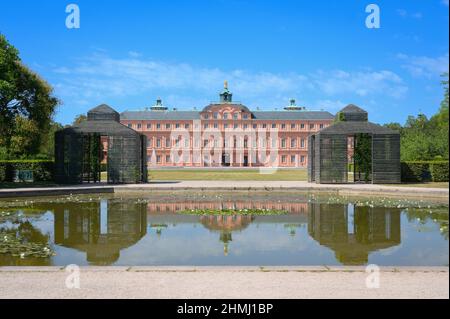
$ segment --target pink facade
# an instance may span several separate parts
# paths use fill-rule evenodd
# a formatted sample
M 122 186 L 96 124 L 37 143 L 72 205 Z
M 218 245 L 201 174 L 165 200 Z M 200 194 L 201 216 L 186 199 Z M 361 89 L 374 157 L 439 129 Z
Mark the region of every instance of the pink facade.
M 157 105 L 146 111 L 125 112 L 121 114 L 121 123 L 147 136 L 147 155 L 149 167 L 159 166 L 164 167 L 219 167 L 223 166 L 238 167 L 306 167 L 308 162 L 308 135 L 330 125 L 334 117 L 330 113 L 321 111 L 308 111 L 294 106 L 295 101 L 291 101 L 291 106 L 284 111 L 272 112 L 253 112 L 241 104 L 232 102 L 231 95 L 225 86 L 225 91 L 220 95 L 221 99 L 219 103 L 212 103 L 199 112 L 167 110 L 158 99 Z

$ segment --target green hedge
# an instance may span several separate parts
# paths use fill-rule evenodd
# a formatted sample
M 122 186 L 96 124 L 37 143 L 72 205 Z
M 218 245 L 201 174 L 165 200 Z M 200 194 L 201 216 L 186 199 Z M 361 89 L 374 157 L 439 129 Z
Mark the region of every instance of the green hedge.
M 401 173 L 403 182 L 425 182 L 429 181 L 440 182 L 445 182 L 449 181 L 448 167 L 449 163 L 448 161 L 412 161 L 408 162 L 401 162 Z
M 34 181 L 38 182 L 45 181 L 52 181 L 54 177 L 54 162 L 47 160 L 12 160 L 8 161 L 0 161 L 0 182 L 12 182 L 14 178 L 14 174 L 15 170 L 32 170 L 33 172 Z
M 432 176 L 432 180 L 435 182 L 448 182 L 449 180 L 449 162 L 447 161 L 435 161 L 430 164 L 430 171 Z

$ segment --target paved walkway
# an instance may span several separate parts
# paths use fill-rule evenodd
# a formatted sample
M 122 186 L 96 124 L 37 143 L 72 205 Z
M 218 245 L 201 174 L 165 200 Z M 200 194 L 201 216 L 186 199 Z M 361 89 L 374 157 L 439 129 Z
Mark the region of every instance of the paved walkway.
M 0 197 L 37 196 L 65 195 L 72 194 L 107 193 L 114 193 L 140 191 L 169 190 L 185 190 L 189 189 L 218 190 L 289 190 L 310 191 L 315 190 L 336 192 L 342 195 L 354 195 L 358 194 L 365 195 L 396 196 L 413 196 L 417 198 L 441 198 L 449 200 L 449 189 L 441 188 L 432 188 L 410 187 L 392 185 L 354 184 L 343 184 L 335 185 L 310 183 L 302 181 L 154 181 L 146 184 L 110 185 L 102 183 L 98 184 L 90 184 L 54 187 L 31 188 L 9 189 L 0 189 Z
M 0 267 L 0 298 L 210 298 L 246 298 L 253 299 L 276 298 L 443 298 L 449 299 L 449 273 L 447 267 L 437 267 L 413 268 L 409 267 L 382 268 L 379 278 L 379 288 L 367 289 L 366 282 L 368 275 L 363 267 L 271 267 L 262 269 L 257 267 L 92 267 L 82 268 L 80 272 L 80 289 L 67 289 L 66 280 L 69 273 L 60 267 L 34 267 L 30 268 L 18 267 Z

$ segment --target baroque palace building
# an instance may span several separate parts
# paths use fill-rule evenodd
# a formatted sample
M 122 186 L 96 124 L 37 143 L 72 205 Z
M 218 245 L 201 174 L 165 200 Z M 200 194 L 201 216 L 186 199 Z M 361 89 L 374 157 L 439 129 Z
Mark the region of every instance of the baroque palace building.
M 219 167 L 223 166 L 238 167 L 306 167 L 308 162 L 308 136 L 330 125 L 335 118 L 331 113 L 324 111 L 310 111 L 296 105 L 294 100 L 282 111 L 253 111 L 238 102 L 233 102 L 232 95 L 225 81 L 224 89 L 220 94 L 220 100 L 205 107 L 200 111 L 182 111 L 165 107 L 159 97 L 155 106 L 139 111 L 124 111 L 120 116 L 121 123 L 147 136 L 147 160 L 150 167 Z

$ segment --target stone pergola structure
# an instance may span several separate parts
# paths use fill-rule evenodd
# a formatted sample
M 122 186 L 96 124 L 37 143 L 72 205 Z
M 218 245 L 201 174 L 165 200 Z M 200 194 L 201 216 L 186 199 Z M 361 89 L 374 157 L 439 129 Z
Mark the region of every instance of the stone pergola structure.
M 361 144 L 366 143 L 367 149 L 364 155 L 369 158 L 367 173 L 365 182 L 374 184 L 401 183 L 400 148 L 400 135 L 397 131 L 372 123 L 368 121 L 368 113 L 355 105 L 349 105 L 337 113 L 335 123 L 315 134 L 309 135 L 308 164 L 308 181 L 323 184 L 339 184 L 359 181 L 357 171 L 358 165 L 353 164 L 353 181 L 349 181 L 349 159 Z
M 147 182 L 146 136 L 139 133 L 121 124 L 119 113 L 107 105 L 103 104 L 88 111 L 87 120 L 73 126 L 55 132 L 55 182 L 60 183 L 69 183 L 74 184 L 86 182 L 100 182 L 101 162 L 107 153 L 107 182 L 114 184 Z

